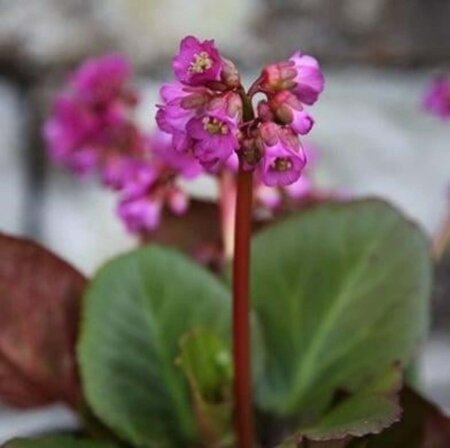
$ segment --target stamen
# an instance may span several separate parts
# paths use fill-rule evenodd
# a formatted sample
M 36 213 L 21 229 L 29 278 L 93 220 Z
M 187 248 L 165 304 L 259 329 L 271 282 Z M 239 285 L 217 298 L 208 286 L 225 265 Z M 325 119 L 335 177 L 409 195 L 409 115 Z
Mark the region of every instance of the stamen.
M 291 169 L 293 165 L 292 161 L 288 158 L 282 158 L 280 157 L 275 159 L 272 163 L 271 168 L 277 171 L 287 171 Z
M 190 64 L 188 70 L 190 73 L 194 73 L 199 74 L 204 72 L 209 69 L 213 66 L 213 62 L 209 55 L 206 51 L 202 51 L 202 52 L 195 54 L 193 60 Z
M 225 123 L 216 118 L 212 117 L 204 117 L 202 121 L 204 129 L 211 134 L 220 134 L 225 135 L 229 133 L 229 126 Z

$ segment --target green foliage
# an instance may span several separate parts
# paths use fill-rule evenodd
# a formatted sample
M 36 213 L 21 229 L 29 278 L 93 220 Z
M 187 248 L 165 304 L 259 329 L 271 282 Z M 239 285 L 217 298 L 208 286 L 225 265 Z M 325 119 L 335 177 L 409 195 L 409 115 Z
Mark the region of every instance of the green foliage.
M 72 437 L 56 436 L 54 437 L 47 437 L 35 439 L 16 439 L 6 444 L 3 448 L 118 448 L 117 446 L 109 442 L 104 442 L 92 440 L 80 439 Z
M 298 435 L 293 438 L 300 441 L 303 437 L 329 440 L 380 432 L 398 419 L 400 413 L 396 399 L 400 381 L 398 367 L 410 362 L 427 330 L 431 272 L 427 243 L 419 229 L 405 219 L 397 211 L 381 201 L 369 200 L 344 204 L 332 203 L 323 205 L 267 229 L 256 238 L 253 247 L 252 298 L 265 346 L 265 373 L 257 384 L 256 397 L 259 405 L 268 412 L 297 422 Z M 345 392 L 336 406 L 335 399 L 338 391 Z
M 253 346 L 256 409 L 281 435 L 294 434 L 279 447 L 356 448 L 386 448 L 394 440 L 380 436 L 362 437 L 382 431 L 399 418 L 398 394 L 404 367 L 409 363 L 426 334 L 431 271 L 427 243 L 419 229 L 382 201 L 370 200 L 347 203 L 325 203 L 259 232 L 253 242 L 251 285 L 254 316 L 253 334 L 260 343 Z M 230 352 L 230 294 L 228 288 L 211 274 L 176 252 L 155 245 L 119 257 L 106 265 L 96 276 L 85 295 L 78 355 L 85 398 L 94 414 L 128 444 L 141 448 L 167 448 L 208 446 L 221 447 L 234 446 L 231 432 L 232 404 L 231 398 L 232 370 Z M 31 442 L 38 448 L 54 448 L 54 440 L 61 440 L 60 447 L 98 448 L 90 442 L 73 439 L 43 439 Z M 403 443 L 408 432 L 399 422 L 392 436 Z M 7 448 L 27 448 L 27 441 L 13 441 Z M 446 439 L 447 419 L 439 417 L 439 421 Z
M 186 375 L 190 385 L 194 410 L 201 435 L 207 446 L 221 447 L 232 446 L 233 436 L 232 413 L 232 382 L 233 376 L 231 355 L 229 346 L 222 341 L 214 332 L 206 330 L 193 330 L 182 339 L 180 355 L 177 359 L 177 363 Z
M 195 327 L 212 328 L 220 334 L 225 334 L 229 327 L 229 294 L 226 288 L 211 275 L 184 257 L 170 250 L 157 247 L 149 247 L 132 252 L 113 261 L 104 267 L 94 279 L 85 297 L 84 314 L 79 352 L 81 371 L 87 400 L 96 415 L 124 438 L 137 446 L 150 447 L 189 446 L 198 436 L 186 379 L 174 362 L 179 353 L 180 338 Z
M 401 214 L 381 201 L 369 200 L 345 204 L 327 204 L 268 228 L 255 239 L 253 247 L 252 300 L 261 329 L 266 351 L 265 373 L 257 386 L 257 401 L 262 408 L 280 415 L 298 414 L 306 421 L 315 421 L 328 407 L 336 390 L 341 389 L 354 393 L 396 363 L 407 364 L 426 335 L 431 272 L 427 243 L 418 228 L 403 218 Z

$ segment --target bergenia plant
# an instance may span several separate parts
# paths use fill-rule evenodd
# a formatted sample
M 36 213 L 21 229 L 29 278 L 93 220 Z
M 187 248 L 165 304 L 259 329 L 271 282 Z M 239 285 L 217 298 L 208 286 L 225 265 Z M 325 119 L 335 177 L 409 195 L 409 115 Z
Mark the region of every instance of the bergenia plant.
M 30 241 L 0 236 L 0 375 L 0 397 L 10 405 L 27 407 L 63 401 L 80 415 L 81 430 L 77 434 L 13 440 L 7 448 L 106 447 L 169 448 L 188 447 L 227 448 L 282 447 L 363 448 L 444 448 L 450 445 L 450 421 L 407 383 L 405 371 L 414 363 L 426 334 L 431 277 L 430 249 L 420 229 L 394 208 L 380 199 L 342 200 L 341 195 L 316 189 L 310 167 L 317 154 L 303 139 L 315 123 L 309 111 L 324 89 L 324 76 L 317 60 L 297 50 L 290 59 L 266 66 L 247 90 L 236 67 L 218 51 L 214 43 L 189 36 L 182 40 L 172 65 L 176 80 L 162 84 L 156 115 L 157 129 L 149 134 L 138 126 L 134 113 L 140 96 L 132 86 L 131 67 L 123 56 L 111 55 L 87 61 L 73 75 L 57 99 L 44 131 L 52 158 L 80 175 L 95 171 L 105 186 L 118 192 L 118 214 L 130 231 L 138 235 L 141 247 L 106 263 L 90 281 L 54 255 Z M 217 203 L 209 203 L 189 195 L 188 180 L 207 175 L 218 183 Z

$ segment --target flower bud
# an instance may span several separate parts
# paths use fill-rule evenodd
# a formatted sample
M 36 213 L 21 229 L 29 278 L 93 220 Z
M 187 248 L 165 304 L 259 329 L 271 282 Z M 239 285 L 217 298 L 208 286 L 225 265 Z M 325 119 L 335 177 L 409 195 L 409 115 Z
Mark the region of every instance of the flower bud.
M 234 63 L 231 61 L 222 57 L 222 61 L 223 63 L 222 67 L 221 78 L 225 85 L 229 88 L 235 88 L 240 86 L 241 82 L 239 73 Z
M 303 135 L 307 134 L 312 128 L 314 124 L 314 120 L 310 114 L 304 110 L 304 108 L 302 104 L 294 94 L 289 91 L 284 90 L 277 93 L 270 100 L 270 106 L 279 122 L 283 124 L 288 125 L 297 133 Z
M 274 121 L 275 117 L 267 100 L 262 100 L 258 103 L 257 107 L 257 111 L 258 117 L 261 121 L 265 122 Z

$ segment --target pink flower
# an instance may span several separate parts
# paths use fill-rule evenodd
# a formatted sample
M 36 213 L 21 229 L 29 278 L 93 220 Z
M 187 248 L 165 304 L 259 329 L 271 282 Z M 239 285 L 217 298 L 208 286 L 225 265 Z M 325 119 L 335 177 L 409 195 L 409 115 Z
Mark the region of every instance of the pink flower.
M 203 169 L 199 163 L 194 157 L 192 153 L 180 153 L 175 150 L 173 144 L 172 136 L 157 129 L 151 136 L 151 150 L 154 157 L 166 167 L 174 171 L 178 174 L 188 179 L 193 178 L 202 173 Z
M 255 86 L 264 92 L 271 94 L 284 90 L 290 90 L 302 102 L 309 105 L 314 104 L 317 100 L 324 87 L 324 77 L 319 64 L 317 60 L 311 56 L 305 55 L 298 51 L 288 60 L 266 66 L 263 70 L 260 78 Z
M 143 196 L 139 196 L 135 198 L 126 198 L 121 200 L 118 205 L 117 210 L 118 215 L 122 219 L 126 226 L 128 231 L 132 233 L 151 232 L 157 229 L 160 223 L 161 216 L 162 204 L 160 200 L 154 200 L 148 197 Z
M 186 152 L 192 149 L 192 141 L 187 134 L 186 129 L 187 123 L 204 109 L 210 97 L 210 92 L 206 89 L 202 87 L 192 88 L 194 87 L 187 87 L 177 82 L 165 83 L 160 90 L 160 94 L 165 104 L 157 106 L 156 122 L 161 130 L 172 135 L 174 148 L 180 152 Z
M 299 99 L 294 94 L 287 90 L 283 90 L 275 94 L 270 100 L 270 105 L 278 120 L 283 124 L 288 124 L 297 134 L 304 135 L 310 132 L 314 124 L 314 120 L 310 114 L 304 110 L 303 106 Z
M 48 119 L 43 128 L 43 135 L 47 145 L 49 153 L 55 162 L 72 170 L 77 174 L 82 175 L 92 170 L 97 166 L 98 156 L 96 149 L 98 143 L 96 139 L 100 128 L 100 124 L 94 114 L 81 103 L 74 98 L 65 95 L 61 95 L 55 100 L 53 116 Z
M 120 54 L 109 54 L 96 58 L 91 58 L 84 62 L 70 77 L 72 87 L 75 91 L 78 97 L 90 102 L 108 102 L 117 100 L 119 97 L 126 102 L 134 103 L 135 99 L 134 93 L 125 86 L 132 73 L 132 68 L 131 64 L 127 58 Z
M 116 54 L 89 60 L 83 64 L 71 75 L 69 85 L 57 96 L 53 106 L 52 114 L 44 125 L 43 134 L 51 157 L 57 162 L 78 174 L 84 174 L 98 168 L 102 175 L 105 169 L 111 171 L 104 176 L 107 183 L 116 184 L 117 180 L 112 179 L 113 174 L 110 159 L 122 155 L 135 155 L 144 152 L 146 145 L 146 138 L 137 128 L 130 118 L 130 112 L 136 104 L 137 97 L 128 85 L 128 79 L 131 74 L 131 66 L 125 58 Z
M 292 91 L 303 103 L 310 105 L 314 104 L 318 99 L 324 88 L 324 77 L 319 64 L 317 60 L 311 56 L 302 54 L 299 50 L 288 60 L 294 63 L 294 66 L 296 74 L 294 78 L 295 84 L 296 84 Z
M 282 201 L 282 197 L 279 189 L 273 188 L 267 186 L 262 183 L 258 182 L 255 188 L 255 196 L 258 202 L 259 202 L 265 207 L 272 210 L 277 208 L 281 205 Z
M 123 170 L 121 173 L 121 184 L 120 189 L 122 197 L 129 198 L 133 198 L 145 194 L 154 184 L 158 179 L 160 174 L 158 169 L 150 161 L 130 160 L 128 162 L 123 164 Z
M 424 100 L 424 106 L 426 110 L 435 115 L 443 119 L 450 119 L 450 77 L 438 77 L 431 83 L 426 93 Z
M 180 82 L 187 85 L 194 86 L 205 85 L 210 82 L 219 81 L 223 64 L 219 53 L 214 44 L 214 40 L 206 40 L 201 42 L 193 36 L 187 36 L 181 42 L 179 51 L 173 60 L 172 66 L 176 76 Z
M 292 184 L 298 180 L 306 163 L 306 159 L 297 136 L 293 132 L 289 127 L 280 127 L 274 123 L 268 122 L 261 125 L 259 130 L 260 138 L 259 140 L 263 157 L 262 161 L 259 166 L 260 175 L 266 186 L 286 186 Z
M 239 133 L 238 124 L 241 118 L 242 108 L 242 104 L 239 96 L 233 92 L 211 100 L 205 113 L 190 120 L 187 126 L 187 133 L 193 141 L 193 147 L 194 155 L 206 169 L 214 171 L 232 155 L 239 147 L 239 141 L 238 137 Z

